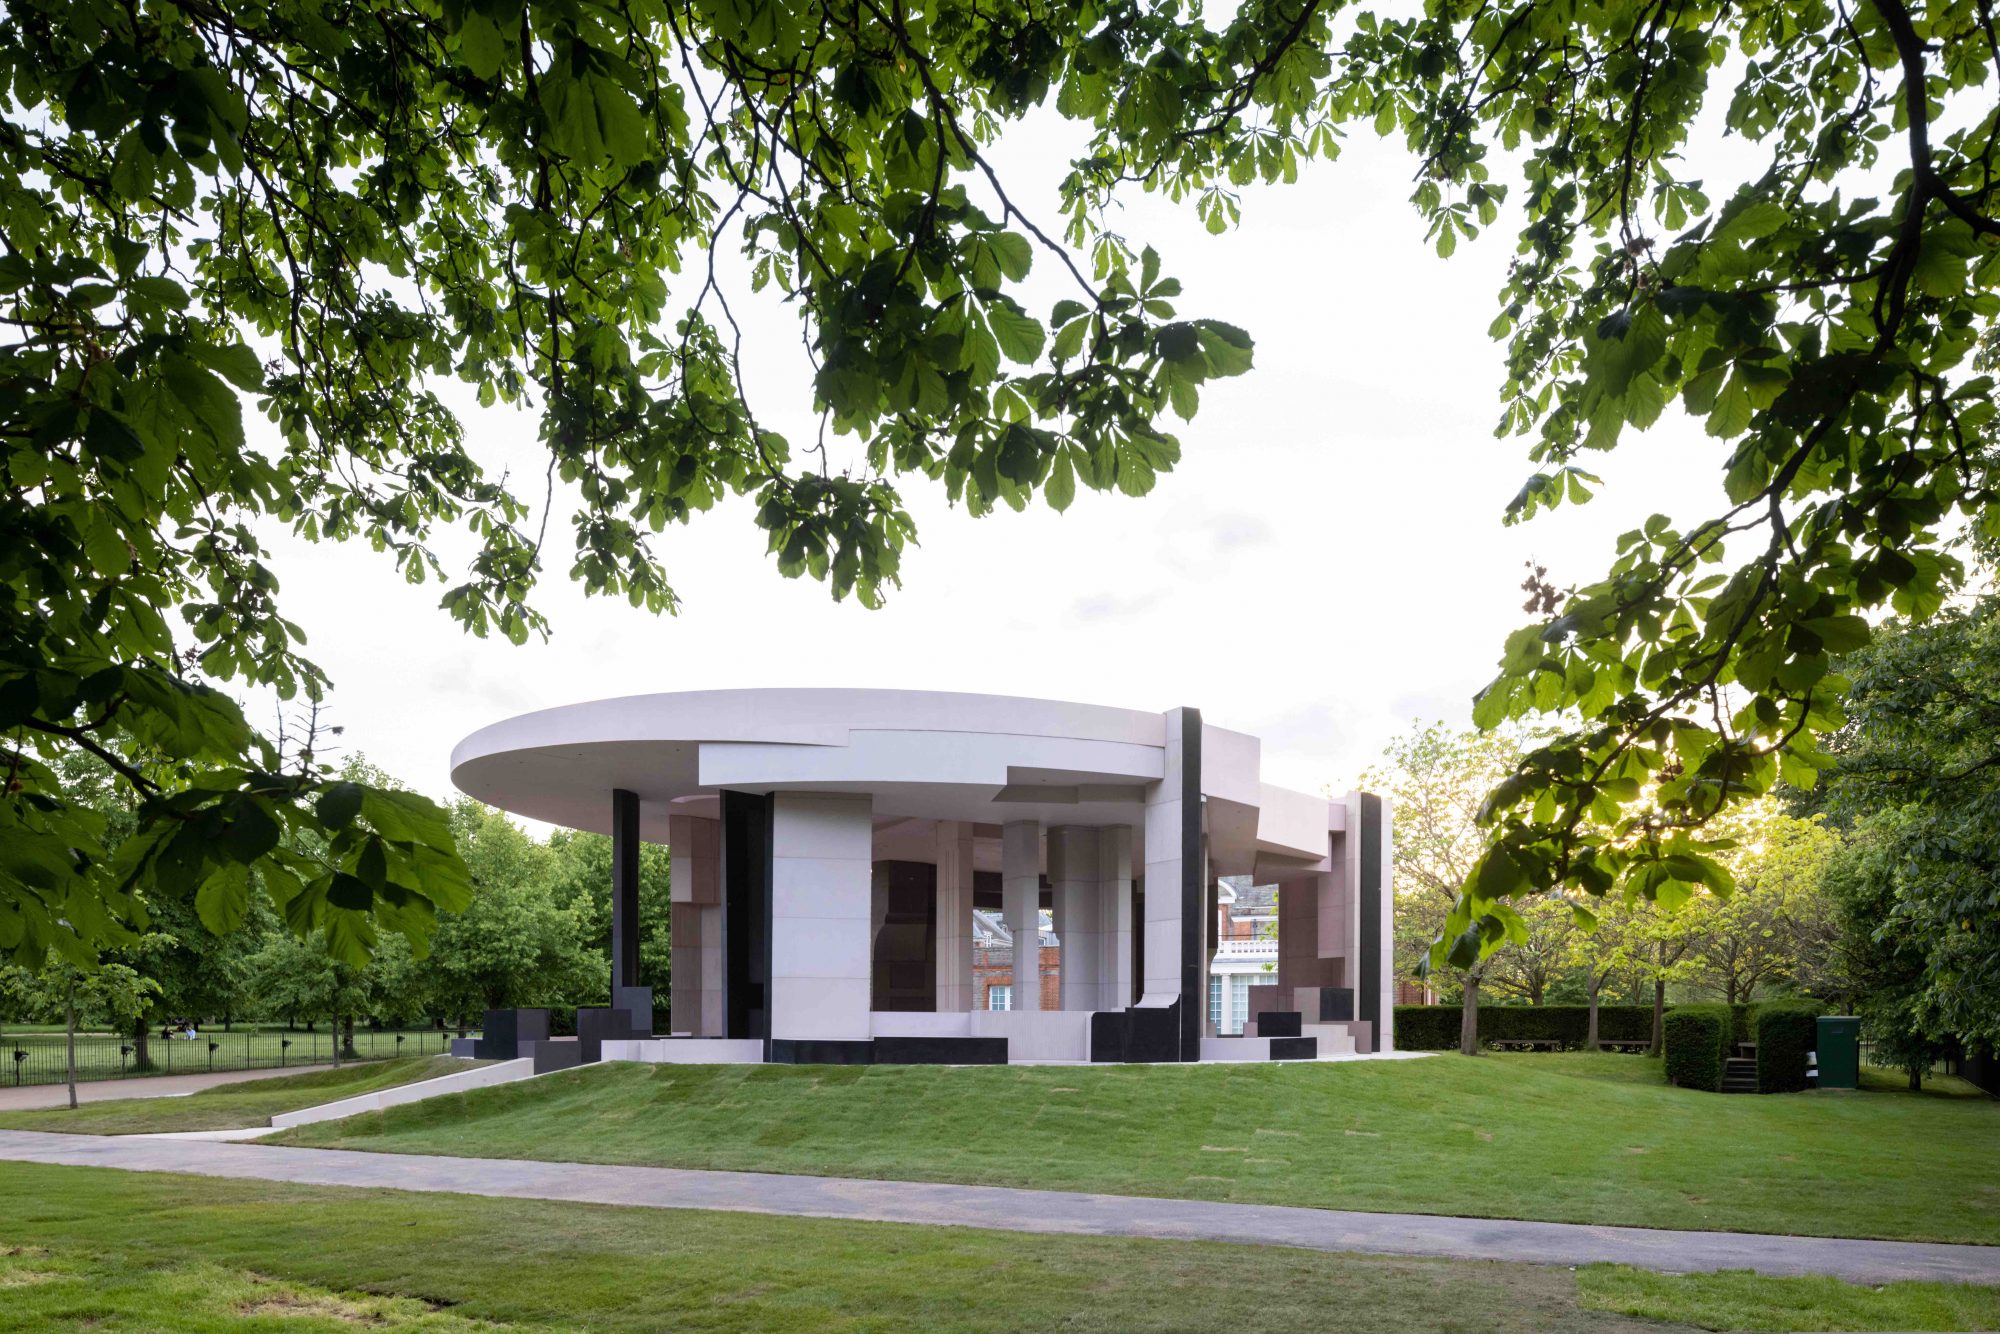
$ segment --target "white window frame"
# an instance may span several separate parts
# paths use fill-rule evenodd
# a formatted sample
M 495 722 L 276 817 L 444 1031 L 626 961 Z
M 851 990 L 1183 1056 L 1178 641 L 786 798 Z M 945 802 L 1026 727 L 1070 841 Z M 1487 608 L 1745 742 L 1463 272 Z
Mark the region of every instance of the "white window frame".
M 987 1007 L 989 1011 L 1011 1011 L 1011 984 L 993 984 L 987 988 Z

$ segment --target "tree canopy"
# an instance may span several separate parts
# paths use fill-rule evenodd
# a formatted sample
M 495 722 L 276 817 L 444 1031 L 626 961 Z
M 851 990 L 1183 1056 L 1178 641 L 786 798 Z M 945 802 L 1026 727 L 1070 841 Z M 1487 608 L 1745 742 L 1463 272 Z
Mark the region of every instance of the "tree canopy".
M 1849 726 L 1833 740 L 1836 765 L 1813 802 L 1853 834 L 1836 876 L 1851 955 L 1879 1027 L 1909 1034 L 1912 1049 L 1956 1039 L 1991 1050 L 2000 1047 L 2000 596 L 1951 607 L 1927 625 L 1890 624 L 1875 644 L 1854 654 L 1845 665 L 1854 682 Z
M 470 893 L 440 811 L 421 800 L 332 779 L 310 747 L 259 735 L 223 691 L 253 685 L 316 698 L 326 685 L 280 607 L 259 521 L 378 547 L 474 634 L 543 632 L 534 602 L 557 480 L 573 495 L 568 572 L 588 590 L 663 611 L 675 598 L 649 535 L 747 493 L 779 570 L 878 603 L 915 533 L 900 486 L 937 485 L 972 514 L 1041 497 L 1060 510 L 1080 485 L 1142 494 L 1179 456 L 1171 421 L 1195 413 L 1205 383 L 1250 369 L 1249 333 L 1177 310 L 1178 284 L 1115 224 L 1120 190 L 1162 191 L 1226 231 L 1252 182 L 1285 182 L 1354 126 L 1404 137 L 1419 168 L 1413 201 L 1442 254 L 1510 211 L 1519 247 L 1493 331 L 1509 345 L 1501 433 L 1525 436 L 1534 468 L 1513 516 L 1588 497 L 1587 459 L 1678 404 L 1731 444 L 1728 511 L 1635 529 L 1605 579 L 1543 592 L 1477 709 L 1481 723 L 1569 709 L 1583 726 L 1531 753 L 1487 803 L 1493 841 L 1449 918 L 1440 952 L 1466 965 L 1522 924 L 1508 900 L 1565 884 L 1675 899 L 1725 878 L 1699 827 L 1733 798 L 1811 776 L 1841 712 L 1831 656 L 1866 641 L 1870 609 L 1931 612 L 1960 575 L 1942 535 L 1954 517 L 1990 520 L 1990 384 L 1967 365 L 1994 312 L 1995 23 L 1980 0 L 1778 0 L 1758 6 L 1431 1 L 1420 15 L 1384 17 L 1330 0 L 1251 0 L 1226 10 L 1125 0 L 1075 4 L 591 0 L 398 6 L 373 0 L 23 0 L 0 18 L 0 571 L 0 728 L 10 737 L 0 841 L 0 945 L 23 959 L 132 936 L 146 884 L 191 896 L 211 929 L 240 923 L 252 888 L 352 960 L 387 926 L 418 939 Z M 736 301 L 787 302 L 814 363 L 815 440 L 790 442 L 764 424 L 742 385 Z M 452 378 L 537 413 L 547 460 L 541 498 L 487 472 L 438 388 Z M 1073 121 L 1085 141 L 1053 201 L 1019 199 L 988 157 L 995 139 L 1037 112 Z M 46 761 L 68 747 L 93 749 L 147 800 L 115 863 Z M 1707 109 L 1769 157 L 1749 179 L 1718 178 L 1688 157 Z M 475 540 L 469 567 L 447 572 L 436 543 L 451 528 Z M 750 292 L 733 286 L 723 249 L 740 250 Z M 1062 291 L 1030 299 L 1036 266 Z

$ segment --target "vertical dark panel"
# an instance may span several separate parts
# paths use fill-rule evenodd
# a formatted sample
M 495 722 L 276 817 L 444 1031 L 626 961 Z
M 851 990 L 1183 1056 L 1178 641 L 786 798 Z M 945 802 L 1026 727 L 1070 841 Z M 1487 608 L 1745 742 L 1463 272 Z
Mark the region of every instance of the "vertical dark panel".
M 1357 1017 L 1370 1025 L 1369 1051 L 1381 1051 L 1381 948 L 1383 927 L 1382 916 L 1382 799 L 1377 795 L 1363 792 L 1360 805 L 1359 889 L 1359 943 L 1358 992 L 1355 1005 Z
M 727 790 L 721 793 L 721 836 L 723 1003 L 726 1036 L 735 1039 L 768 1037 L 767 991 L 770 972 L 771 797 Z
M 1180 1059 L 1186 1063 L 1200 1060 L 1201 1033 L 1207 1010 L 1206 989 L 1203 983 L 1205 934 L 1201 914 L 1205 897 L 1205 868 L 1202 853 L 1202 718 L 1197 708 L 1181 709 L 1181 798 L 1183 807 L 1181 837 L 1181 970 Z
M 639 970 L 639 801 L 636 793 L 622 789 L 612 790 L 611 991 L 614 1001 L 620 989 L 639 986 Z

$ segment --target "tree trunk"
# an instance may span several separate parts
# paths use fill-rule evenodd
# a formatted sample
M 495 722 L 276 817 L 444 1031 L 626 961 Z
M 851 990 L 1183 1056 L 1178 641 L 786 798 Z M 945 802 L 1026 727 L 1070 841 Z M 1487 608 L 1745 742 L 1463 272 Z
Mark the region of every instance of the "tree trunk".
M 332 1063 L 336 1069 L 341 1065 L 341 1046 L 339 1038 L 340 1022 L 338 1015 L 334 1015 L 330 1027 L 330 1045 L 332 1052 Z
M 354 1044 L 355 1024 L 354 1016 L 350 1013 L 342 1017 L 341 1021 L 340 1044 L 346 1057 L 350 1059 L 358 1059 Z
M 1478 1001 L 1480 982 L 1478 976 L 1468 976 L 1465 981 L 1463 992 L 1460 1048 L 1462 1055 L 1473 1056 L 1478 1055 Z
M 76 1085 L 76 1010 L 74 998 L 75 983 L 73 977 L 68 984 L 66 1000 L 66 1078 L 69 1108 L 74 1111 L 78 1105 Z
M 1585 1050 L 1593 1052 L 1599 1050 L 1599 1014 L 1601 979 L 1593 974 L 1590 979 L 1588 987 L 1588 1008 L 1587 1031 Z
M 1650 1054 L 1654 1056 L 1662 1056 L 1664 1049 L 1664 1000 L 1666 985 L 1664 979 L 1656 979 L 1654 986 L 1654 994 Z
M 131 1036 L 134 1050 L 132 1070 L 136 1072 L 149 1071 L 152 1067 L 150 1061 L 150 1026 L 148 1021 L 143 1015 L 133 1020 Z

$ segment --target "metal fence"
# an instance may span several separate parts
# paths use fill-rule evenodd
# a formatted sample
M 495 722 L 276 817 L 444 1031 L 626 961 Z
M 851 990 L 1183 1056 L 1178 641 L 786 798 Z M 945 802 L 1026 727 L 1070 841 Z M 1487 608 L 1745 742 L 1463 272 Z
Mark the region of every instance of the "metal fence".
M 76 1039 L 76 1079 L 82 1081 L 323 1065 L 333 1062 L 335 1035 L 329 1031 L 272 1030 L 217 1031 L 184 1038 L 149 1037 L 142 1057 L 133 1037 L 81 1033 Z M 0 1087 L 66 1083 L 68 1059 L 66 1039 L 63 1033 L 0 1034 Z M 433 1029 L 395 1031 L 358 1029 L 340 1053 L 340 1060 L 375 1060 L 445 1054 L 455 1033 Z

